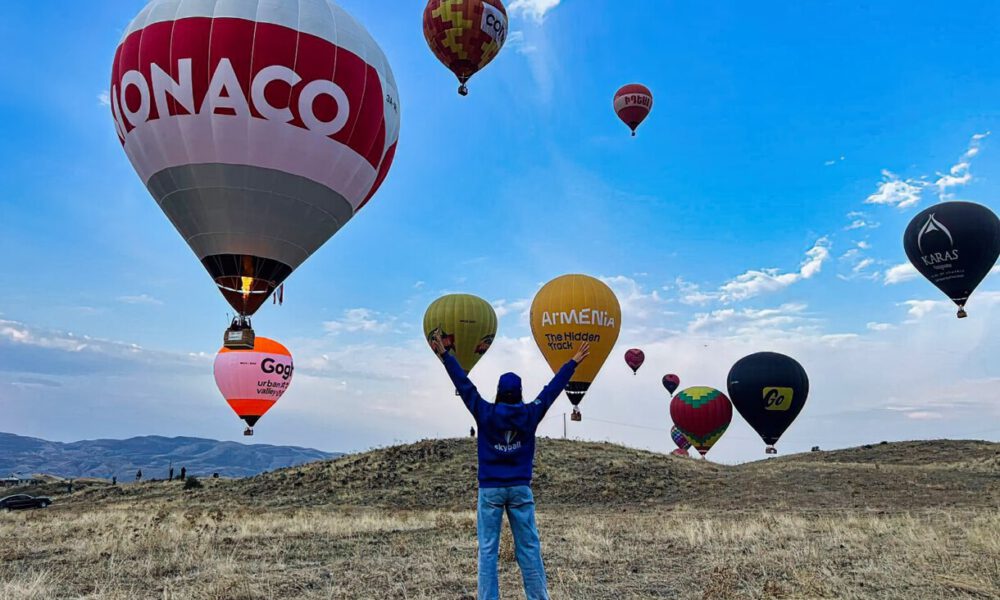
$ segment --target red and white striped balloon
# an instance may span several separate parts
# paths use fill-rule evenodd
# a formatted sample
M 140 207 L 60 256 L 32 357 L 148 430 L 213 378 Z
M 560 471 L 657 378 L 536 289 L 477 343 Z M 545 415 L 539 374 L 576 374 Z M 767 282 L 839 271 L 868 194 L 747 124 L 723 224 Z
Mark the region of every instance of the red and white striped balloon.
M 240 314 L 252 314 L 281 282 L 351 218 L 377 191 L 392 164 L 400 126 L 398 93 L 390 67 L 378 45 L 358 22 L 331 0 L 151 0 L 127 28 L 114 57 L 110 94 L 114 126 L 125 151 L 146 187 L 215 280 L 223 294 Z
M 619 88 L 614 97 L 614 108 L 617 115 L 631 130 L 634 137 L 637 128 L 649 114 L 653 105 L 653 97 L 651 91 L 646 87 L 640 84 L 629 84 Z

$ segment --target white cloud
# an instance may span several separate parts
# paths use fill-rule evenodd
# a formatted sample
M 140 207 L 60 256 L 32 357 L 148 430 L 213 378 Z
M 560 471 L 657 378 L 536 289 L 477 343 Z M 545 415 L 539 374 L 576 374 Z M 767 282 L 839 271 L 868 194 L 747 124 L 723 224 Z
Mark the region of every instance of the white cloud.
M 841 161 L 845 160 L 845 156 L 841 156 L 837 159 L 828 160 L 824 162 L 824 166 L 832 166 L 836 164 Z
M 520 14 L 533 19 L 540 24 L 546 15 L 560 4 L 561 0 L 514 0 L 509 7 L 509 11 L 513 14 Z
M 326 331 L 333 333 L 347 332 L 351 333 L 358 332 L 381 333 L 389 331 L 391 327 L 391 323 L 387 321 L 383 321 L 379 320 L 379 316 L 376 312 L 366 308 L 354 308 L 345 310 L 341 319 L 324 322 L 323 326 Z
M 910 207 L 919 203 L 923 189 L 927 184 L 921 180 L 909 179 L 903 180 L 889 170 L 882 170 L 883 181 L 879 183 L 878 189 L 865 200 L 866 204 L 890 205 L 901 209 Z
M 508 302 L 504 299 L 493 301 L 492 305 L 499 320 L 510 314 L 516 314 L 526 318 L 531 303 L 531 299 L 522 299 Z
M 884 285 L 892 285 L 901 283 L 915 279 L 919 276 L 919 273 L 911 263 L 908 262 L 896 265 L 888 269 L 885 273 Z
M 907 313 L 915 319 L 920 319 L 951 303 L 943 301 L 929 300 L 908 300 L 902 304 L 908 307 Z
M 110 94 L 106 91 L 102 91 L 96 96 L 100 106 L 110 107 Z
M 688 305 L 704 305 L 719 298 L 717 293 L 705 292 L 701 290 L 699 285 L 687 281 L 680 277 L 676 277 L 675 283 L 680 293 L 679 301 L 683 304 Z
M 904 413 L 907 418 L 917 420 L 936 420 L 944 418 L 941 413 L 929 411 L 912 411 L 910 412 L 906 412 Z
M 505 43 L 507 45 L 511 47 L 520 54 L 527 55 L 534 53 L 538 50 L 537 46 L 527 42 L 523 31 L 518 30 L 510 32 Z
M 973 178 L 970 170 L 971 166 L 971 160 L 979 154 L 982 140 L 989 136 L 990 132 L 973 135 L 967 149 L 957 163 L 951 167 L 947 173 L 938 173 L 938 178 L 934 184 L 937 188 L 941 199 L 946 200 L 952 199 L 954 195 L 949 189 L 962 186 L 971 182 Z
M 728 308 L 695 315 L 687 328 L 688 332 L 717 335 L 744 335 L 782 328 L 801 327 L 812 321 L 804 315 L 808 305 L 797 303 L 787 303 L 776 308 L 756 309 L 738 309 Z
M 723 302 L 739 302 L 766 293 L 778 291 L 800 281 L 814 277 L 821 271 L 823 263 L 830 258 L 830 243 L 828 238 L 822 237 L 815 244 L 806 254 L 806 258 L 797 272 L 782 273 L 777 269 L 750 270 L 721 286 L 719 297 Z
M 882 331 L 887 331 L 894 328 L 893 324 L 886 323 L 870 322 L 867 325 L 867 330 L 879 332 Z
M 874 259 L 868 258 L 864 258 L 854 265 L 852 270 L 855 274 L 859 274 L 866 270 L 867 268 L 875 263 Z
M 872 247 L 870 243 L 866 241 L 861 241 L 857 242 L 857 244 L 858 249 L 867 250 L 872 248 Z
M 139 295 L 127 295 L 118 297 L 117 300 L 122 303 L 135 305 L 139 304 L 150 305 L 163 305 L 162 301 L 147 294 L 141 294 Z

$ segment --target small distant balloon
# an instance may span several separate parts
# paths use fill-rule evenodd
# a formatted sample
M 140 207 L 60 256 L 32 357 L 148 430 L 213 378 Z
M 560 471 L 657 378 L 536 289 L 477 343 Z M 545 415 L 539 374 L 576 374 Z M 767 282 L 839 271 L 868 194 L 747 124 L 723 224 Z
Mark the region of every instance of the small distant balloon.
M 662 383 L 665 389 L 667 389 L 668 393 L 672 395 L 678 388 L 680 384 L 680 378 L 675 374 L 668 374 L 663 376 Z
M 904 234 L 904 248 L 909 260 L 920 273 L 943 292 L 959 307 L 958 318 L 967 317 L 965 306 L 970 296 L 995 265 L 1000 254 L 1000 218 L 987 207 L 975 203 L 954 201 L 938 204 L 922 211 L 909 224 Z
M 636 130 L 649 114 L 653 104 L 653 97 L 651 91 L 646 87 L 640 84 L 629 84 L 622 87 L 614 94 L 614 109 L 619 118 L 631 129 L 632 136 L 636 136 Z
M 640 349 L 633 348 L 626 351 L 625 356 L 625 363 L 632 369 L 634 374 L 636 374 L 638 370 L 644 362 L 645 358 L 644 352 Z
M 680 392 L 671 400 L 670 415 L 676 426 L 699 452 L 703 456 L 707 453 L 726 431 L 732 419 L 732 405 L 728 397 L 719 390 L 709 387 L 690 387 Z

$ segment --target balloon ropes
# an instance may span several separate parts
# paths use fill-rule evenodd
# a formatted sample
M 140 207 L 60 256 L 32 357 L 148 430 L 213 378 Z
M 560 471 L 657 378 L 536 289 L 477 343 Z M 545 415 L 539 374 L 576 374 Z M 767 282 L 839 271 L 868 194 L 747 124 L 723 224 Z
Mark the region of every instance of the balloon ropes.
M 262 337 L 256 337 L 252 350 L 235 350 L 224 347 L 217 354 L 214 365 L 214 374 L 217 386 L 231 408 L 247 425 L 244 435 L 253 435 L 253 427 L 264 414 L 269 411 L 287 390 L 291 382 L 294 369 L 291 353 L 281 343 Z
M 590 343 L 591 357 L 578 367 L 568 385 L 566 393 L 574 407 L 572 417 L 576 421 L 582 420 L 578 406 L 614 347 L 621 329 L 621 309 L 617 298 L 611 289 L 598 279 L 584 275 L 564 275 L 546 283 L 533 299 L 530 311 L 530 324 L 535 341 L 553 372 L 557 372 L 576 352 L 583 342 Z
M 761 437 L 767 446 L 766 454 L 777 454 L 774 445 L 799 414 L 804 406 L 809 392 L 809 382 L 806 372 L 798 362 L 790 357 L 772 352 L 760 352 L 740 359 L 730 370 L 727 381 L 729 395 L 738 412 Z
M 614 109 L 619 118 L 631 129 L 632 136 L 636 136 L 636 130 L 645 119 L 651 111 L 653 103 L 653 96 L 648 88 L 640 84 L 629 84 L 620 88 L 615 94 L 613 103 Z
M 904 248 L 909 260 L 920 273 L 949 297 L 958 307 L 958 318 L 966 317 L 965 305 L 974 291 L 995 265 L 1000 254 L 1000 219 L 989 208 L 975 203 L 954 201 L 942 203 L 924 210 L 911 221 L 904 234 Z
M 152 1 L 132 20 L 116 50 L 111 75 L 110 104 L 118 139 L 143 183 L 243 321 L 258 310 L 274 289 L 357 213 L 371 199 L 385 179 L 395 155 L 400 124 L 399 96 L 386 56 L 364 28 L 332 0 Z
M 425 312 L 423 323 L 424 336 L 429 340 L 436 333 L 440 335 L 446 349 L 454 355 L 459 363 L 466 372 L 470 372 L 490 348 L 497 333 L 498 319 L 492 306 L 486 301 L 476 296 L 464 294 L 450 294 L 435 300 Z
M 467 82 L 476 73 L 485 67 L 498 55 L 506 40 L 508 27 L 506 8 L 500 0 L 429 0 L 423 14 L 423 31 L 428 46 L 441 63 L 454 73 L 460 84 L 457 92 L 463 96 L 468 94 Z

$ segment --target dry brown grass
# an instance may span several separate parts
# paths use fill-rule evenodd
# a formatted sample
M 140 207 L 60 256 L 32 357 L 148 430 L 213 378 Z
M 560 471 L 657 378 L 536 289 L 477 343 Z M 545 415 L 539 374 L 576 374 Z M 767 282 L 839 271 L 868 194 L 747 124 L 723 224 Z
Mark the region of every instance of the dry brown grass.
M 668 458 L 659 466 L 684 488 L 665 491 L 648 483 L 649 493 L 639 493 L 639 482 L 620 482 L 628 501 L 582 504 L 577 498 L 597 476 L 580 473 L 574 455 L 563 472 L 550 468 L 548 486 L 538 490 L 539 520 L 553 600 L 808 598 L 853 599 L 1000 598 L 1000 515 L 995 501 L 1000 474 L 991 463 L 939 473 L 926 461 L 916 465 L 885 461 L 876 472 L 873 464 L 791 457 L 733 469 Z M 184 493 L 179 485 L 143 484 L 114 492 L 92 488 L 62 499 L 50 510 L 0 515 L 0 600 L 69 598 L 114 599 L 200 599 L 331 598 L 470 599 L 475 597 L 476 548 L 473 503 L 462 486 L 454 488 L 468 509 L 390 509 L 375 500 L 395 497 L 395 490 L 362 483 L 321 482 L 317 474 L 346 467 L 335 463 L 291 470 L 241 482 L 206 482 L 206 489 Z M 504 598 L 520 598 L 520 578 L 507 528 L 501 540 L 501 579 Z M 599 444 L 598 470 L 630 472 L 636 460 L 661 460 Z M 334 497 L 337 485 L 349 487 L 337 493 L 371 501 L 348 504 L 293 500 L 296 486 L 305 498 Z M 382 452 L 352 460 L 396 464 L 405 462 L 405 449 L 393 449 L 391 461 Z M 554 481 L 574 477 L 583 481 L 561 495 L 550 493 Z M 589 445 L 560 445 L 561 455 L 590 452 Z M 865 492 L 869 506 L 859 506 L 846 481 Z M 454 460 L 466 462 L 462 442 L 450 442 Z M 878 477 L 894 480 L 880 494 L 869 488 Z M 910 497 L 897 496 L 907 478 L 914 482 Z M 615 485 L 615 478 L 596 487 L 599 494 Z M 950 496 L 933 487 L 958 485 Z M 414 458 L 409 474 L 427 467 Z M 451 489 L 431 476 L 429 485 Z M 440 506 L 456 500 L 444 495 Z M 827 506 L 840 496 L 841 506 Z

